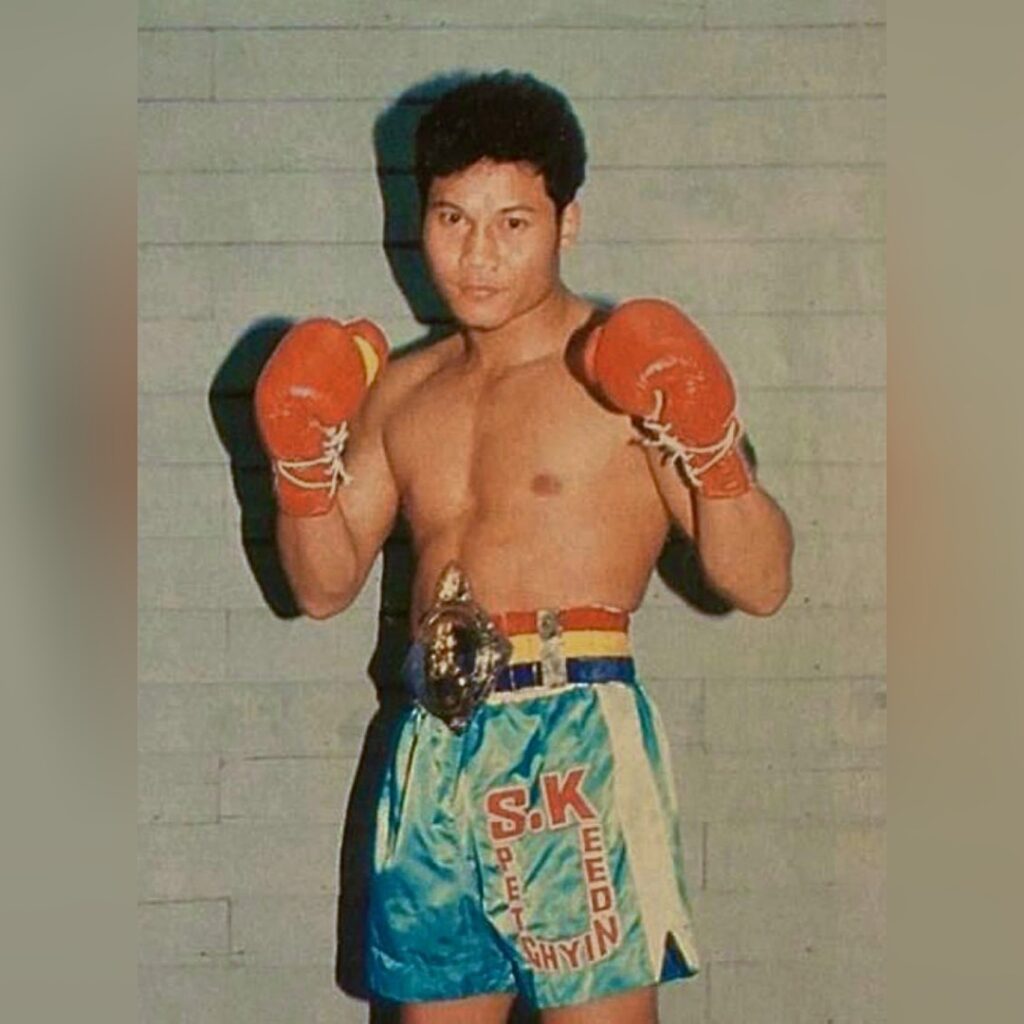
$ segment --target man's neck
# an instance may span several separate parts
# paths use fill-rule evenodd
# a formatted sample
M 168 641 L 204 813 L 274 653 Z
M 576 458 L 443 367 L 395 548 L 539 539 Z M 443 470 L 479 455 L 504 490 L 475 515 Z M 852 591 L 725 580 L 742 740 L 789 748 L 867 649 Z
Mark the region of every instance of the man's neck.
M 499 371 L 561 353 L 570 334 L 583 323 L 592 311 L 590 304 L 560 285 L 539 304 L 498 329 L 488 331 L 463 327 L 462 334 L 466 343 L 466 358 L 487 371 Z

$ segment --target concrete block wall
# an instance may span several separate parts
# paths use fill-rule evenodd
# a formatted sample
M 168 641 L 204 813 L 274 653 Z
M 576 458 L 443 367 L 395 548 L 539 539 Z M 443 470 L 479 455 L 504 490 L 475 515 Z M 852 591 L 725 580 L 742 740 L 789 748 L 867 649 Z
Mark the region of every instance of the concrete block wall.
M 141 1017 L 147 1024 L 368 1020 L 367 1006 L 333 982 L 341 824 L 377 698 L 366 673 L 378 639 L 380 565 L 354 609 L 327 623 L 281 617 L 253 569 L 269 552 L 265 518 L 246 519 L 237 496 L 256 481 L 257 452 L 224 443 L 213 397 L 227 361 L 257 343 L 261 321 L 318 314 L 376 316 L 398 346 L 423 334 L 394 279 L 381 243 L 384 211 L 375 172 L 374 121 L 410 86 L 444 70 L 509 67 L 531 71 L 567 91 L 587 131 L 590 155 L 582 240 L 565 265 L 568 282 L 591 295 L 663 294 L 680 302 L 707 327 L 733 368 L 764 482 L 790 512 L 798 542 L 794 595 L 773 619 L 705 615 L 686 606 L 656 576 L 635 626 L 642 669 L 667 724 L 684 819 L 687 870 L 706 968 L 698 980 L 663 990 L 664 1020 L 708 1024 L 868 1024 L 882 1020 L 885 694 L 884 5 L 878 0 L 709 0 L 613 3 L 271 0 L 143 0 L 139 36 L 139 745 Z

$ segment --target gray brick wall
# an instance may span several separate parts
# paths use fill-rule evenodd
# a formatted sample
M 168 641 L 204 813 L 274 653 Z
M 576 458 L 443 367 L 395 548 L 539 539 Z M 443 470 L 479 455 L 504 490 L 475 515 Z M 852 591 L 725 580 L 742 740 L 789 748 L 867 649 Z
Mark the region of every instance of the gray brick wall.
M 381 245 L 383 207 L 374 171 L 373 121 L 411 84 L 444 70 L 509 66 L 529 70 L 563 88 L 576 103 L 591 149 L 582 241 L 565 266 L 569 283 L 596 295 L 664 294 L 682 303 L 707 327 L 734 369 L 764 482 L 789 510 L 798 540 L 793 598 L 775 619 L 712 618 L 688 609 L 656 576 L 635 626 L 642 666 L 670 734 L 686 834 L 685 853 L 706 969 L 697 981 L 663 990 L 664 1020 L 723 1024 L 868 1023 L 882 1020 L 885 688 L 884 5 L 876 0 L 711 0 L 622 4 L 528 0 L 518 3 L 147 0 L 140 5 L 139 208 L 139 751 L 141 997 L 145 1024 L 368 1020 L 366 1006 L 333 984 L 341 827 L 376 698 L 366 672 L 378 640 L 379 566 L 354 609 L 326 623 L 277 616 L 264 517 L 243 515 L 237 495 L 259 484 L 251 444 L 230 435 L 245 397 L 231 392 L 259 344 L 258 321 L 318 314 L 377 316 L 397 345 L 423 334 L 396 285 Z

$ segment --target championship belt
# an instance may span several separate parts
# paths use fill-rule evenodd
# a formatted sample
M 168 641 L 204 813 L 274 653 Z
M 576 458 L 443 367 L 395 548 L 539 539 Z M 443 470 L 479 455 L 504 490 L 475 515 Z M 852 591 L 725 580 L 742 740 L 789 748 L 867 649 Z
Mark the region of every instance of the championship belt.
M 468 580 L 456 563 L 452 562 L 443 570 L 437 585 L 433 604 L 422 617 L 403 671 L 414 697 L 424 709 L 442 720 L 456 733 L 464 731 L 476 708 L 493 690 L 498 676 L 508 663 L 512 652 L 511 643 L 496 627 L 482 607 L 473 600 Z

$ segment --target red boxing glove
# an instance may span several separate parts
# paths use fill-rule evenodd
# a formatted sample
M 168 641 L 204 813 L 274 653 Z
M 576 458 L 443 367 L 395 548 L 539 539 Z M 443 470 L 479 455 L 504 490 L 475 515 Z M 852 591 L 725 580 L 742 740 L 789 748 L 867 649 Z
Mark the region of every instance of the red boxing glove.
M 263 441 L 272 459 L 276 495 L 280 509 L 289 515 L 306 517 L 325 514 L 331 508 L 339 485 L 351 482 L 341 459 L 348 433 L 348 420 L 354 415 L 388 358 L 388 343 L 381 329 L 366 319 L 343 324 L 325 317 L 301 322 L 287 332 L 263 368 L 255 388 L 255 413 Z
M 654 438 L 646 443 L 658 446 L 679 464 L 690 485 L 709 498 L 736 497 L 752 487 L 752 475 L 738 446 L 743 429 L 736 415 L 736 393 L 726 365 L 699 328 L 671 303 L 653 299 L 638 299 L 624 302 L 588 337 L 583 354 L 584 376 L 620 411 L 640 419 Z

